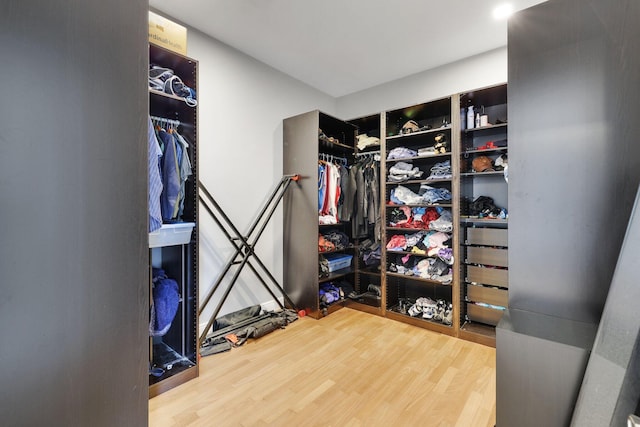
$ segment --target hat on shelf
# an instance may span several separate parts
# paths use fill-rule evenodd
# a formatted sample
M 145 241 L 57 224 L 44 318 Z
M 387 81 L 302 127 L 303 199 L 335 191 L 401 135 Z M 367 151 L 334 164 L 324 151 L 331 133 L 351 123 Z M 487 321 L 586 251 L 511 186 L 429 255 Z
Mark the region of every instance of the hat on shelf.
M 487 156 L 479 156 L 474 158 L 472 162 L 472 169 L 477 172 L 493 171 L 493 163 L 491 159 Z
M 420 128 L 417 122 L 413 120 L 409 120 L 402 126 L 400 134 L 409 134 L 415 132 L 417 132 Z

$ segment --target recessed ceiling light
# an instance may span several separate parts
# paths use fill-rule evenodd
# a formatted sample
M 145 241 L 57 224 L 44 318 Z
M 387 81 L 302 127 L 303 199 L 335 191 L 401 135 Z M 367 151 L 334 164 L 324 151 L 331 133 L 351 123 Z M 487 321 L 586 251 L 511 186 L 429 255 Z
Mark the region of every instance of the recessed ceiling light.
M 512 4 L 508 3 L 503 3 L 495 8 L 493 11 L 493 17 L 496 19 L 505 19 L 512 15 L 514 11 L 513 8 Z

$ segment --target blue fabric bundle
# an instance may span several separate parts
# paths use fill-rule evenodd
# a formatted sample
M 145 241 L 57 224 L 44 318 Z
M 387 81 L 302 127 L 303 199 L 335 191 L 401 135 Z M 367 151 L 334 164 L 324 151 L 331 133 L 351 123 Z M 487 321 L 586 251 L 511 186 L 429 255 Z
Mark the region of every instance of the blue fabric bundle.
M 162 336 L 167 333 L 176 314 L 180 300 L 179 290 L 177 282 L 167 276 L 163 269 L 153 268 L 153 286 L 152 290 L 153 298 L 153 303 L 151 308 L 149 330 L 151 336 Z

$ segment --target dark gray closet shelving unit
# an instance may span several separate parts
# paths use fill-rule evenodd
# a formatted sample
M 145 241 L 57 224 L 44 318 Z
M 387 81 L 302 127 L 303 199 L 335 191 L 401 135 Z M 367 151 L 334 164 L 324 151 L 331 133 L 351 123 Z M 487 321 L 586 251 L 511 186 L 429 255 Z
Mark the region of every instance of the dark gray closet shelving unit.
M 318 234 L 338 230 L 350 236 L 351 222 L 339 222 L 333 225 L 320 225 L 318 209 L 318 167 L 321 154 L 343 159 L 350 165 L 354 159 L 356 126 L 316 110 L 285 119 L 283 123 L 283 174 L 299 174 L 300 180 L 292 184 L 284 196 L 283 203 L 284 208 L 283 239 L 284 263 L 283 284 L 285 291 L 298 309 L 304 309 L 310 317 L 319 318 L 343 307 L 345 300 L 341 299 L 325 307 L 320 303 L 319 292 L 321 283 L 346 281 L 353 286 L 356 280 L 357 258 L 355 254 L 355 242 L 351 240 L 350 247 L 336 252 L 354 256 L 350 266 L 333 272 L 326 277 L 320 277 L 318 238 Z M 327 136 L 323 139 L 319 139 L 319 129 Z M 333 142 L 328 141 L 327 138 L 333 138 Z
M 184 206 L 182 222 L 196 224 L 185 239 L 175 239 L 175 230 L 164 228 L 150 236 L 150 253 L 151 267 L 158 267 L 164 269 L 168 276 L 177 281 L 180 294 L 180 302 L 178 311 L 167 333 L 159 337 L 150 337 L 149 354 L 150 366 L 164 368 L 164 375 L 157 377 L 149 375 L 149 396 L 152 397 L 198 376 L 198 346 L 197 342 L 198 322 L 198 219 L 197 185 L 198 181 L 197 130 L 197 106 L 189 106 L 183 98 L 149 89 L 149 110 L 151 116 L 180 121 L 178 132 L 188 140 L 192 174 L 186 182 Z M 150 43 L 149 52 L 149 63 L 172 69 L 188 87 L 197 90 L 198 61 L 170 51 Z
M 306 309 L 311 316 L 319 318 L 338 308 L 346 306 L 489 346 L 495 346 L 495 328 L 508 304 L 508 219 L 478 217 L 469 215 L 467 205 L 481 195 L 492 197 L 496 206 L 508 210 L 507 183 L 503 171 L 475 172 L 470 168 L 474 157 L 484 155 L 495 161 L 499 156 L 508 154 L 507 133 L 507 84 L 499 84 L 406 107 L 344 121 L 315 110 L 284 120 L 284 174 L 301 174 L 302 179 L 285 195 L 284 230 L 284 288 L 298 308 Z M 327 278 L 319 278 L 316 239 L 318 234 L 331 229 L 351 230 L 351 222 L 327 226 L 318 224 L 318 155 L 323 152 L 347 158 L 351 164 L 367 153 L 379 152 L 381 268 L 368 268 L 359 257 L 359 245 L 374 235 L 352 236 L 352 247 L 344 251 L 354 255 L 350 268 L 332 274 Z M 453 250 L 452 281 L 448 283 L 393 271 L 392 264 L 398 262 L 398 257 L 409 257 L 417 261 L 430 257 L 416 252 L 386 249 L 387 242 L 395 235 L 409 235 L 430 230 L 419 227 L 394 227 L 390 222 L 392 212 L 401 206 L 390 202 L 391 191 L 401 185 L 418 194 L 421 184 L 450 190 L 452 200 L 403 206 L 408 208 L 443 209 L 451 212 L 453 227 L 448 245 Z M 320 283 L 337 279 L 347 280 L 358 294 L 366 292 L 369 284 L 380 285 L 382 297 L 357 300 L 344 299 L 323 310 L 318 297 Z M 452 305 L 452 324 L 410 315 L 402 304 L 420 297 L 444 300 Z M 432 147 L 439 133 L 445 134 L 448 144 L 447 151 L 399 159 L 388 159 L 389 152 L 398 147 L 413 149 Z M 422 177 L 399 182 L 389 180 L 389 170 L 401 161 L 411 163 L 423 172 Z M 474 104 L 477 113 L 488 115 L 487 125 L 466 128 L 466 107 Z M 449 160 L 451 165 L 451 178 L 430 180 L 431 166 Z M 357 134 L 380 137 L 380 146 L 357 150 Z M 419 130 L 405 134 L 401 133 L 402 126 L 410 120 L 417 122 Z M 341 143 L 329 144 L 318 140 L 318 128 L 328 136 L 337 138 Z
M 457 113 L 459 109 L 456 96 L 436 100 L 386 112 L 385 117 L 385 137 L 382 167 L 385 220 L 384 224 L 385 242 L 395 235 L 412 235 L 429 229 L 409 227 L 392 227 L 391 222 L 391 211 L 400 207 L 390 202 L 391 190 L 401 185 L 408 188 L 415 193 L 419 192 L 421 184 L 448 189 L 452 194 L 451 202 L 423 203 L 412 205 L 401 205 L 411 209 L 418 208 L 430 209 L 441 208 L 452 212 L 453 224 L 449 246 L 453 250 L 454 262 L 451 268 L 454 275 L 450 284 L 444 284 L 437 281 L 392 271 L 392 264 L 400 262 L 399 258 L 409 257 L 410 263 L 429 258 L 426 254 L 385 250 L 383 260 L 385 268 L 386 296 L 386 317 L 456 337 L 459 325 L 458 307 L 459 303 L 458 245 L 458 193 L 457 170 L 458 166 L 457 145 L 457 134 L 459 127 Z M 453 305 L 452 325 L 446 325 L 438 321 L 409 316 L 402 302 L 407 300 L 414 301 L 420 297 L 428 297 L 434 300 L 442 299 Z M 389 152 L 395 148 L 402 147 L 414 150 L 434 146 L 435 136 L 441 133 L 445 134 L 449 144 L 446 153 L 399 159 L 388 159 Z M 389 168 L 400 161 L 409 162 L 423 172 L 422 177 L 398 183 L 388 180 Z M 452 177 L 445 179 L 429 179 L 431 166 L 450 160 Z M 407 134 L 401 134 L 401 128 L 410 120 L 416 121 L 421 130 Z
M 491 197 L 497 207 L 508 209 L 508 185 L 503 170 L 477 172 L 472 169 L 473 159 L 479 156 L 486 156 L 494 162 L 499 157 L 508 153 L 507 127 L 507 85 L 503 84 L 460 94 L 460 113 L 462 125 L 460 140 L 460 237 L 462 261 L 460 265 L 461 277 L 461 297 L 459 337 L 495 347 L 495 327 L 501 318 L 508 303 L 508 219 L 481 217 L 470 212 L 468 206 L 481 195 Z M 474 105 L 476 113 L 488 115 L 488 124 L 476 127 L 466 128 L 466 114 L 468 105 Z
M 369 241 L 380 246 L 381 258 L 384 251 L 384 234 L 381 229 L 384 222 L 384 210 L 378 202 L 379 212 L 377 224 L 369 227 L 366 236 L 360 236 L 355 240 L 357 263 L 357 272 L 354 285 L 355 291 L 360 296 L 356 299 L 346 299 L 346 305 L 352 308 L 378 315 L 383 315 L 386 307 L 386 296 L 383 265 L 382 258 L 378 265 L 367 265 L 364 259 L 364 251 L 369 245 Z M 384 118 L 381 113 L 352 119 L 347 121 L 357 127 L 356 136 L 355 162 L 361 161 L 366 162 L 376 169 L 379 184 L 378 189 L 378 201 L 383 201 L 381 166 L 382 158 L 381 150 L 383 142 L 384 128 Z M 357 142 L 358 136 L 376 137 L 381 142 L 377 145 L 371 145 L 359 148 Z M 369 285 L 379 286 L 382 294 L 378 297 L 369 292 Z

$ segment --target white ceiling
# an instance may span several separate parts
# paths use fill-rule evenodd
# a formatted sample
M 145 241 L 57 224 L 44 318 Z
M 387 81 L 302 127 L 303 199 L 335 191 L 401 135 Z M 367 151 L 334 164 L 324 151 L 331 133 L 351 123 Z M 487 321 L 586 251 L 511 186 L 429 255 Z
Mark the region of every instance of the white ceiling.
M 518 11 L 546 0 L 255 0 L 150 0 L 150 6 L 160 12 L 201 31 L 259 60 L 334 97 L 342 96 L 507 45 L 507 24 L 505 20 L 496 21 L 491 14 L 494 7 L 508 1 Z

